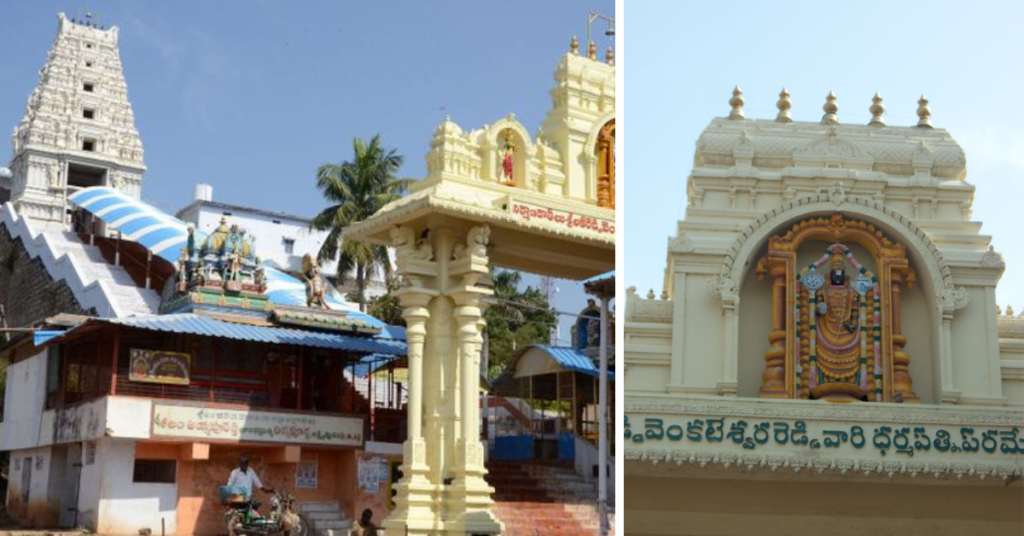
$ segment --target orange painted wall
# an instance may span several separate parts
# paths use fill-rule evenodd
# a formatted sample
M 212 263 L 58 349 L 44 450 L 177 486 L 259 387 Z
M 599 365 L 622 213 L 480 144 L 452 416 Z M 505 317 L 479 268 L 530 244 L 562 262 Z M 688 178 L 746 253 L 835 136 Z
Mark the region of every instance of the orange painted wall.
M 346 515 L 351 518 L 353 510 L 366 502 L 356 488 L 356 451 L 302 448 L 302 458 L 316 456 L 318 464 L 318 487 L 314 489 L 295 488 L 296 463 L 271 464 L 267 462 L 273 452 L 281 447 L 242 447 L 235 445 L 210 445 L 210 460 L 198 461 L 178 461 L 178 498 L 177 529 L 179 534 L 211 535 L 224 533 L 223 518 L 224 509 L 219 503 L 217 495 L 219 487 L 226 484 L 231 471 L 237 466 L 237 460 L 243 453 L 249 457 L 251 465 L 266 486 L 286 489 L 295 495 L 300 502 L 327 501 L 338 501 Z M 269 496 L 261 492 L 255 492 L 257 499 L 264 504 L 260 511 L 267 512 Z

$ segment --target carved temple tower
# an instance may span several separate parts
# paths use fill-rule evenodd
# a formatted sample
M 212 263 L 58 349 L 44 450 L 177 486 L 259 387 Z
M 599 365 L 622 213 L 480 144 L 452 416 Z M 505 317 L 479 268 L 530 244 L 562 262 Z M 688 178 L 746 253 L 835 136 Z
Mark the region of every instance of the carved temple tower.
M 552 91 L 553 107 L 535 137 L 512 114 L 484 127 L 467 132 L 447 118 L 435 130 L 427 160 L 428 177 L 414 185 L 407 196 L 386 206 L 370 218 L 348 228 L 344 238 L 394 246 L 401 288 L 397 290 L 407 325 L 409 372 L 408 438 L 403 447 L 402 479 L 397 485 L 396 508 L 383 523 L 388 535 L 497 534 L 504 529 L 492 509 L 492 489 L 485 479 L 484 446 L 480 439 L 480 355 L 485 325 L 483 316 L 492 295 L 490 268 L 497 266 L 581 281 L 614 269 L 615 233 L 614 191 L 615 73 L 611 53 L 599 60 L 593 46 L 581 56 L 576 39 L 555 69 L 556 88 Z
M 142 145 L 136 128 L 119 53 L 117 27 L 103 28 L 90 21 L 74 21 L 59 13 L 57 37 L 40 72 L 38 84 L 29 97 L 24 116 L 12 133 L 12 159 L 9 167 L 13 175 L 8 184 L 0 184 L 0 202 L 12 201 L 19 214 L 43 225 L 63 225 L 67 220 L 67 195 L 79 188 L 100 185 L 112 186 L 134 197 L 141 196 L 142 177 L 145 170 Z
M 626 530 L 654 534 L 670 534 L 686 520 L 701 519 L 700 534 L 813 534 L 827 524 L 835 534 L 856 534 L 877 526 L 881 532 L 930 533 L 983 512 L 990 526 L 971 525 L 971 532 L 1019 531 L 1020 478 L 1024 470 L 1024 355 L 1020 332 L 1007 333 L 997 311 L 994 292 L 1006 265 L 971 212 L 976 187 L 968 182 L 965 152 L 948 131 L 933 126 L 927 99 L 904 104 L 920 118 L 911 126 L 887 125 L 880 95 L 862 101 L 861 121 L 842 114 L 834 92 L 825 97 L 821 121 L 792 121 L 790 94 L 783 88 L 775 119 L 751 119 L 743 113 L 744 96 L 737 86 L 722 117 L 713 118 L 698 139 L 687 183 L 688 207 L 668 240 L 664 288 L 659 300 L 653 288 L 645 299 L 630 287 L 625 308 L 625 486 L 635 508 L 626 510 Z M 939 512 L 924 505 L 930 501 L 947 505 Z M 863 497 L 856 514 L 845 507 Z M 1016 525 L 1006 522 L 1016 510 Z

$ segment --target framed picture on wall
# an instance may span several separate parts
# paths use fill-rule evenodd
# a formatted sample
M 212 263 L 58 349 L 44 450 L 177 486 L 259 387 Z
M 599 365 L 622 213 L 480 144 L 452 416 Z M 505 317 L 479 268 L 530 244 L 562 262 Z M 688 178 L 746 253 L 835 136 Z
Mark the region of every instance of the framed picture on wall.
M 318 482 L 318 460 L 315 455 L 310 457 L 303 457 L 297 465 L 296 472 L 296 488 L 302 488 L 313 489 L 317 488 Z

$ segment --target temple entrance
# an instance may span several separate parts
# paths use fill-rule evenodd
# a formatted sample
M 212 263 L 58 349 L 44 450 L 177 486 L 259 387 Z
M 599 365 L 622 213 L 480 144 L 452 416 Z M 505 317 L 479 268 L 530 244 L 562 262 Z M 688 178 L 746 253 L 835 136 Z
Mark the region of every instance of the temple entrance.
M 407 326 L 408 358 L 408 437 L 403 450 L 402 480 L 397 484 L 396 507 L 384 524 L 390 534 L 497 534 L 503 528 L 493 511 L 492 488 L 486 481 L 485 445 L 481 440 L 479 381 L 484 313 L 492 296 L 491 266 L 497 266 L 580 281 L 614 269 L 614 212 L 583 203 L 570 209 L 557 206 L 540 195 L 498 185 L 468 186 L 428 180 L 407 197 L 348 229 L 345 238 L 393 245 L 401 286 L 394 294 L 400 299 Z M 568 418 L 571 397 L 561 395 L 562 386 L 557 380 L 548 396 L 563 410 L 557 413 Z M 598 411 L 587 412 L 582 398 L 571 411 L 581 410 L 578 428 L 582 431 L 588 416 L 597 417 Z M 557 457 L 560 446 L 552 428 L 550 454 Z M 558 376 L 537 380 L 548 387 Z M 575 380 L 567 380 L 564 387 L 571 388 Z

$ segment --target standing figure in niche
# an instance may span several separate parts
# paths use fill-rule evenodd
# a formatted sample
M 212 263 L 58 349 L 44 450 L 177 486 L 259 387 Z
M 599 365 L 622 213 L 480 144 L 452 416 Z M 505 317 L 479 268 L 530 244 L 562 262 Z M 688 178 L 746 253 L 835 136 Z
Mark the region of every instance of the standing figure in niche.
M 829 277 L 829 285 L 817 290 L 816 295 L 818 306 L 818 313 L 829 327 L 834 328 L 834 336 L 829 338 L 831 342 L 838 342 L 839 335 L 845 332 L 845 336 L 855 335 L 858 328 L 859 312 L 858 308 L 853 307 L 855 293 L 851 287 L 849 278 L 846 274 L 844 256 L 838 250 L 832 253 L 831 262 L 831 269 Z
M 503 144 L 502 171 L 505 185 L 514 185 L 514 154 L 515 150 L 510 129 L 506 129 L 505 134 L 505 139 Z

